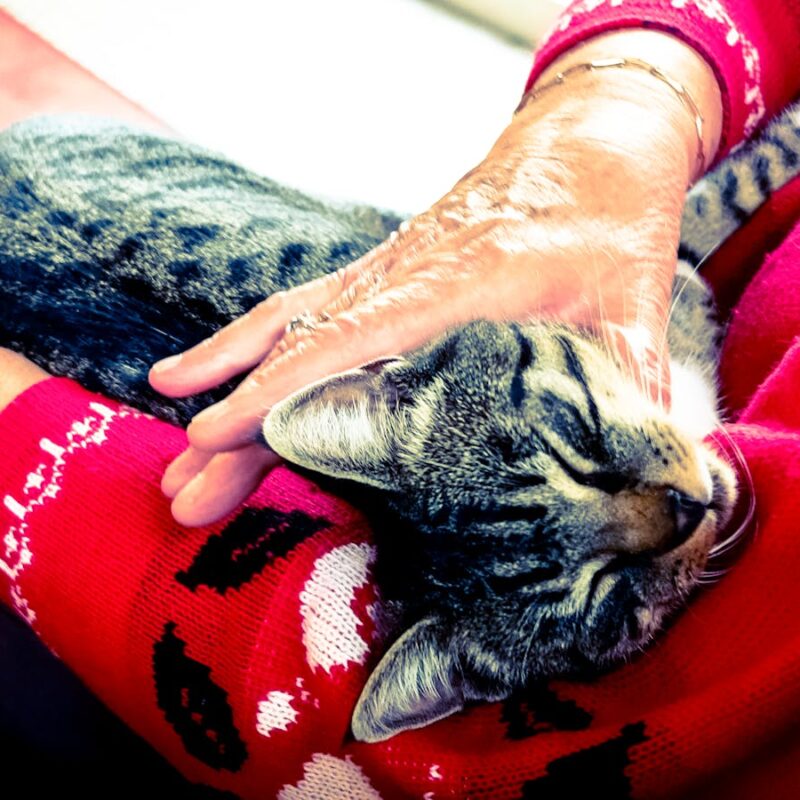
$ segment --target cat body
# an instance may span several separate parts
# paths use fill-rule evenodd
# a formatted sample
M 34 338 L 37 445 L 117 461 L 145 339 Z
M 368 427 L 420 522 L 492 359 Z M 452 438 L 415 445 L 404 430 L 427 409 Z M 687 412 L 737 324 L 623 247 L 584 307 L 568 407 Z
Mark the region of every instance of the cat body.
M 0 345 L 19 351 L 53 374 L 70 376 L 90 390 L 101 392 L 183 426 L 201 409 L 230 392 L 231 385 L 187 399 L 168 399 L 151 389 L 146 378 L 152 362 L 199 342 L 271 294 L 337 269 L 370 250 L 396 228 L 401 219 L 366 208 L 338 209 L 254 174 L 202 148 L 110 122 L 80 117 L 37 118 L 0 132 Z
M 630 656 L 646 644 L 696 585 L 735 500 L 735 481 L 730 468 L 703 440 L 717 422 L 715 370 L 722 335 L 709 290 L 685 262 L 676 276 L 670 330 L 673 408 L 669 413 L 646 398 L 592 334 L 562 325 L 473 322 L 416 351 L 323 380 L 282 401 L 265 420 L 264 435 L 270 446 L 297 465 L 376 488 L 389 514 L 376 527 L 379 582 L 403 632 L 374 670 L 353 716 L 356 738 L 373 741 L 445 716 L 472 699 L 497 699 L 535 678 L 596 671 Z M 370 209 L 333 208 L 264 179 L 197 147 L 109 123 L 44 119 L 16 126 L 0 135 L 0 345 L 20 351 L 45 368 L 178 424 L 230 390 L 232 383 L 195 398 L 167 399 L 151 391 L 146 376 L 152 362 L 195 344 L 269 295 L 340 267 L 376 246 L 401 220 Z M 727 206 L 739 218 L 726 168 L 743 184 L 747 163 L 763 197 L 779 185 L 778 171 L 755 167 L 764 152 L 750 148 L 718 168 L 722 190 L 709 178 L 690 194 L 681 253 L 694 257 L 728 232 Z M 800 153 L 795 116 L 778 133 L 768 152 L 786 162 L 790 146 Z M 705 228 L 699 218 L 713 209 Z

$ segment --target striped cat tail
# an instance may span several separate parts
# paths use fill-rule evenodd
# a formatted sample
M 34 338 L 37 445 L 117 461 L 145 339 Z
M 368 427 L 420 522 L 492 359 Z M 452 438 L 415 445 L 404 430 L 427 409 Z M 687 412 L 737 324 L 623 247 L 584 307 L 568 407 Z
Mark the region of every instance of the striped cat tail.
M 758 137 L 742 145 L 693 186 L 688 193 L 682 217 L 679 257 L 696 266 L 749 218 L 772 195 L 800 173 L 800 102 L 796 102 L 774 119 Z

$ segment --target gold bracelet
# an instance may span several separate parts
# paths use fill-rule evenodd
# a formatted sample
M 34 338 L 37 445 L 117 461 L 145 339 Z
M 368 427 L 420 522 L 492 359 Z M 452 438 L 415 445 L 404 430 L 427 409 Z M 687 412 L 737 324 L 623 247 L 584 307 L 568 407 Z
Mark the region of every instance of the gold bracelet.
M 526 92 L 515 111 L 516 114 L 546 91 L 565 82 L 568 76 L 576 73 L 589 72 L 611 68 L 620 69 L 630 67 L 644 71 L 666 83 L 673 91 L 692 116 L 698 143 L 697 159 L 698 175 L 704 171 L 706 158 L 703 137 L 704 119 L 689 91 L 679 82 L 670 77 L 658 67 L 636 58 L 607 58 L 572 65 L 558 74 L 550 81 Z

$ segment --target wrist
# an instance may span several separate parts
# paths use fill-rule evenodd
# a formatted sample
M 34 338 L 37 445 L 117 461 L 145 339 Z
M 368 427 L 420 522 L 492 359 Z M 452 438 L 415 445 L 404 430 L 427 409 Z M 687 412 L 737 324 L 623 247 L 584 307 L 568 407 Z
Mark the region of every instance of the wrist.
M 0 412 L 30 387 L 50 377 L 50 375 L 24 357 L 6 348 L 0 348 Z
M 609 138 L 620 136 L 631 146 L 639 138 L 639 148 L 647 148 L 651 136 L 653 145 L 684 148 L 687 156 L 687 184 L 699 178 L 713 159 L 719 145 L 722 121 L 722 102 L 718 83 L 712 69 L 698 53 L 679 40 L 663 32 L 630 29 L 597 36 L 565 53 L 544 70 L 531 88 L 531 92 L 542 91 L 528 106 L 539 106 L 538 113 L 548 113 L 541 103 L 548 94 L 549 113 L 561 106 L 581 106 L 598 128 L 596 135 Z M 576 66 L 594 62 L 620 59 L 641 63 L 589 71 L 575 70 Z M 607 104 L 614 101 L 626 103 L 626 117 L 613 119 L 609 113 L 601 113 Z M 574 68 L 562 83 L 554 83 L 555 76 Z M 525 107 L 530 119 L 537 117 L 537 110 Z M 648 73 L 641 61 L 656 69 L 656 74 Z M 698 118 L 702 138 L 698 142 Z M 586 135 L 595 135 L 590 127 Z
M 683 123 L 689 120 L 681 117 L 663 94 L 656 95 L 646 104 L 641 97 L 649 87 L 636 86 L 636 81 L 647 76 L 598 75 L 582 74 L 581 91 L 545 93 L 518 113 L 497 144 L 489 159 L 518 160 L 517 173 L 531 177 L 528 184 L 534 194 L 543 183 L 560 191 L 550 193 L 550 197 L 561 196 L 565 205 L 578 209 L 584 214 L 603 213 L 609 196 L 629 207 L 632 213 L 664 205 L 658 200 L 668 197 L 678 216 L 692 171 L 696 168 L 696 134 L 692 149 L 687 145 Z

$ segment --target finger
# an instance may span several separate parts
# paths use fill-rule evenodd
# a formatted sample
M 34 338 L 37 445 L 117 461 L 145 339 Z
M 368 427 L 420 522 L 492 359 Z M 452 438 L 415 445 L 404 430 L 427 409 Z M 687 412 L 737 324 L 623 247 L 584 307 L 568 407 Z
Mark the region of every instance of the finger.
M 363 276 L 387 251 L 386 247 L 380 246 L 360 259 L 335 272 L 288 291 L 275 293 L 204 341 L 182 353 L 157 362 L 150 371 L 149 380 L 154 389 L 168 396 L 179 397 L 205 391 L 260 363 L 281 337 L 291 319 L 307 311 L 317 312 L 347 293 L 351 286 Z
M 207 409 L 194 418 L 187 431 L 190 442 L 198 448 L 208 450 L 230 450 L 249 442 L 256 436 L 266 414 L 274 404 L 296 390 L 330 374 L 353 368 L 380 357 L 409 351 L 427 342 L 450 325 L 470 319 L 476 306 L 470 294 L 453 287 L 446 306 L 442 304 L 434 282 L 422 275 L 420 280 L 385 292 L 319 326 L 298 340 L 295 345 L 253 373 L 225 400 Z
M 161 490 L 164 495 L 173 499 L 181 489 L 205 467 L 214 455 L 214 452 L 204 452 L 189 446 L 169 464 L 162 477 Z
M 173 517 L 182 525 L 193 527 L 210 524 L 224 517 L 239 506 L 259 485 L 264 475 L 281 461 L 280 457 L 260 445 L 251 445 L 235 451 L 216 454 L 201 471 L 186 484 L 176 495 L 171 506 Z

